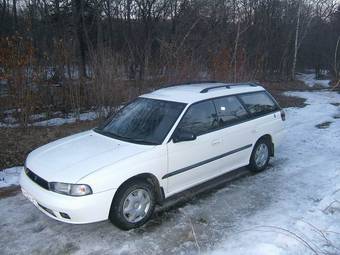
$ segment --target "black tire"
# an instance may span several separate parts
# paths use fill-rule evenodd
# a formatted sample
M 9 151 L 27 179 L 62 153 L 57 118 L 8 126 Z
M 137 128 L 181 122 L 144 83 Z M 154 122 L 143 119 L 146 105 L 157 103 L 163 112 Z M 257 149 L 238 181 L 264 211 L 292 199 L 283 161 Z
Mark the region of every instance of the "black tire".
M 112 202 L 109 215 L 109 219 L 114 225 L 123 230 L 127 230 L 140 227 L 148 221 L 152 215 L 154 210 L 156 201 L 155 192 L 153 185 L 146 181 L 137 179 L 128 182 L 124 184 L 118 190 Z M 147 212 L 143 218 L 136 222 L 129 222 L 124 215 L 123 211 L 124 207 L 124 203 L 128 196 L 136 190 L 142 190 L 146 191 L 149 196 L 150 200 L 150 204 L 149 208 Z
M 260 172 L 264 170 L 268 165 L 268 163 L 270 159 L 271 152 L 270 141 L 268 141 L 268 139 L 263 138 L 259 140 L 258 140 L 253 149 L 248 167 L 249 170 L 253 172 Z M 256 152 L 259 148 L 261 146 L 265 146 L 267 150 L 267 156 L 265 160 L 262 164 L 259 165 L 256 160 L 255 158 L 256 156 Z

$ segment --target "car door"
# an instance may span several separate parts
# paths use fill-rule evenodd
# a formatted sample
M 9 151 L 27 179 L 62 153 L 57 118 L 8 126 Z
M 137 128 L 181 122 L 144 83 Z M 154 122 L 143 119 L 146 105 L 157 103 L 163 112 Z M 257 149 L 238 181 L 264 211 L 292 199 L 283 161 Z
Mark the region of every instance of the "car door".
M 172 139 L 167 145 L 168 157 L 168 174 L 162 178 L 167 180 L 167 191 L 168 195 L 174 194 L 197 184 L 211 178 L 220 166 L 218 160 L 212 160 L 221 153 L 223 140 L 218 129 L 218 125 L 216 111 L 213 102 L 210 100 L 193 104 L 188 109 L 179 123 L 174 133 L 179 132 L 191 132 L 196 135 L 196 139 L 191 141 L 176 142 Z
M 215 175 L 221 174 L 248 164 L 252 148 L 255 127 L 251 121 L 249 121 L 250 115 L 236 96 L 227 96 L 219 98 L 213 100 L 216 108 L 219 127 L 221 128 L 221 135 L 223 138 L 223 145 L 222 143 L 223 150 L 221 160 L 222 167 L 216 171 Z

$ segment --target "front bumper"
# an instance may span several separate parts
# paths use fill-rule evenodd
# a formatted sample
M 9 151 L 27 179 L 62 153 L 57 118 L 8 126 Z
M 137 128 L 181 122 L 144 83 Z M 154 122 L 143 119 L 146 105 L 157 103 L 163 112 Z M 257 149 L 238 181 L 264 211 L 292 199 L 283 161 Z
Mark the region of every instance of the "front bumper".
M 45 189 L 41 187 L 34 182 L 22 171 L 20 178 L 20 183 L 24 196 L 28 198 L 38 209 L 50 217 L 57 220 L 64 222 L 78 224 L 91 223 L 108 219 L 108 217 L 111 205 L 116 189 L 115 189 L 80 197 L 76 197 L 59 194 Z M 69 216 L 69 219 L 66 217 Z

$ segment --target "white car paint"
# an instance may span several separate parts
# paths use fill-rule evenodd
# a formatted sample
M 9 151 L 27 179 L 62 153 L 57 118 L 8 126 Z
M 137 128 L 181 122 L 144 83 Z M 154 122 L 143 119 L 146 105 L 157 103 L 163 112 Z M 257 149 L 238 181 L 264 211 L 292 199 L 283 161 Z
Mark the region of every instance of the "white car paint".
M 151 149 L 154 146 L 148 146 L 129 143 L 104 136 L 92 131 L 87 131 L 52 142 L 35 150 L 28 156 L 26 164 L 29 169 L 34 169 L 34 173 L 47 180 L 59 181 L 67 183 L 76 183 L 81 179 L 95 171 L 117 163 L 125 159 Z M 94 185 L 96 191 L 101 192 L 101 188 L 97 189 Z
M 260 137 L 267 134 L 271 136 L 275 146 L 279 143 L 283 132 L 283 125 L 279 111 L 206 134 L 198 136 L 194 141 L 175 143 L 170 139 L 180 120 L 191 104 L 205 99 L 249 92 L 264 91 L 261 86 L 236 86 L 229 89 L 223 88 L 214 89 L 206 93 L 199 93 L 204 88 L 220 85 L 216 83 L 212 84 L 201 84 L 169 87 L 146 94 L 140 97 L 188 103 L 161 145 L 143 145 L 126 142 L 101 135 L 93 131 L 88 131 L 58 140 L 43 146 L 30 153 L 26 161 L 26 167 L 48 182 L 58 182 L 78 184 L 88 184 L 91 188 L 94 194 L 78 197 L 74 197 L 57 193 L 44 189 L 34 182 L 23 172 L 21 176 L 20 184 L 25 195 L 45 214 L 58 220 L 71 223 L 86 223 L 107 220 L 112 200 L 116 191 L 126 180 L 137 175 L 147 173 L 155 177 L 164 191 L 164 198 L 237 168 L 248 164 L 253 147 Z M 221 155 L 233 151 L 241 147 L 242 150 L 182 173 L 168 178 L 163 178 L 169 173 Z M 54 217 L 44 210 L 39 204 L 53 211 L 55 215 Z M 60 212 L 66 212 L 71 219 L 61 217 Z

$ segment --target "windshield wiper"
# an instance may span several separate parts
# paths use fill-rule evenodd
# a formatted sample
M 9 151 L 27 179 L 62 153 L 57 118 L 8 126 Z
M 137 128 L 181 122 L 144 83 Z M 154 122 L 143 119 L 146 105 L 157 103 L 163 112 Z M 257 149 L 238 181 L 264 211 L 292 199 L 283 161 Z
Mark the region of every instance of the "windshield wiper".
M 134 143 L 149 145 L 157 145 L 157 143 L 152 142 L 144 140 L 145 139 L 139 138 L 135 138 L 125 137 L 111 132 L 105 131 L 97 128 L 93 128 L 94 131 L 106 136 L 110 136 L 109 137 L 121 140 Z
M 149 145 L 156 145 L 156 143 L 144 140 L 145 139 L 139 138 L 133 138 L 121 136 L 116 134 L 112 134 L 112 136 L 122 140 L 134 143 Z
M 112 133 L 108 132 L 98 128 L 95 128 L 92 130 L 98 133 L 109 137 L 114 138 Z
M 157 143 L 144 140 L 145 139 L 137 138 L 128 138 L 130 142 L 131 141 L 137 143 L 148 145 L 157 145 Z

